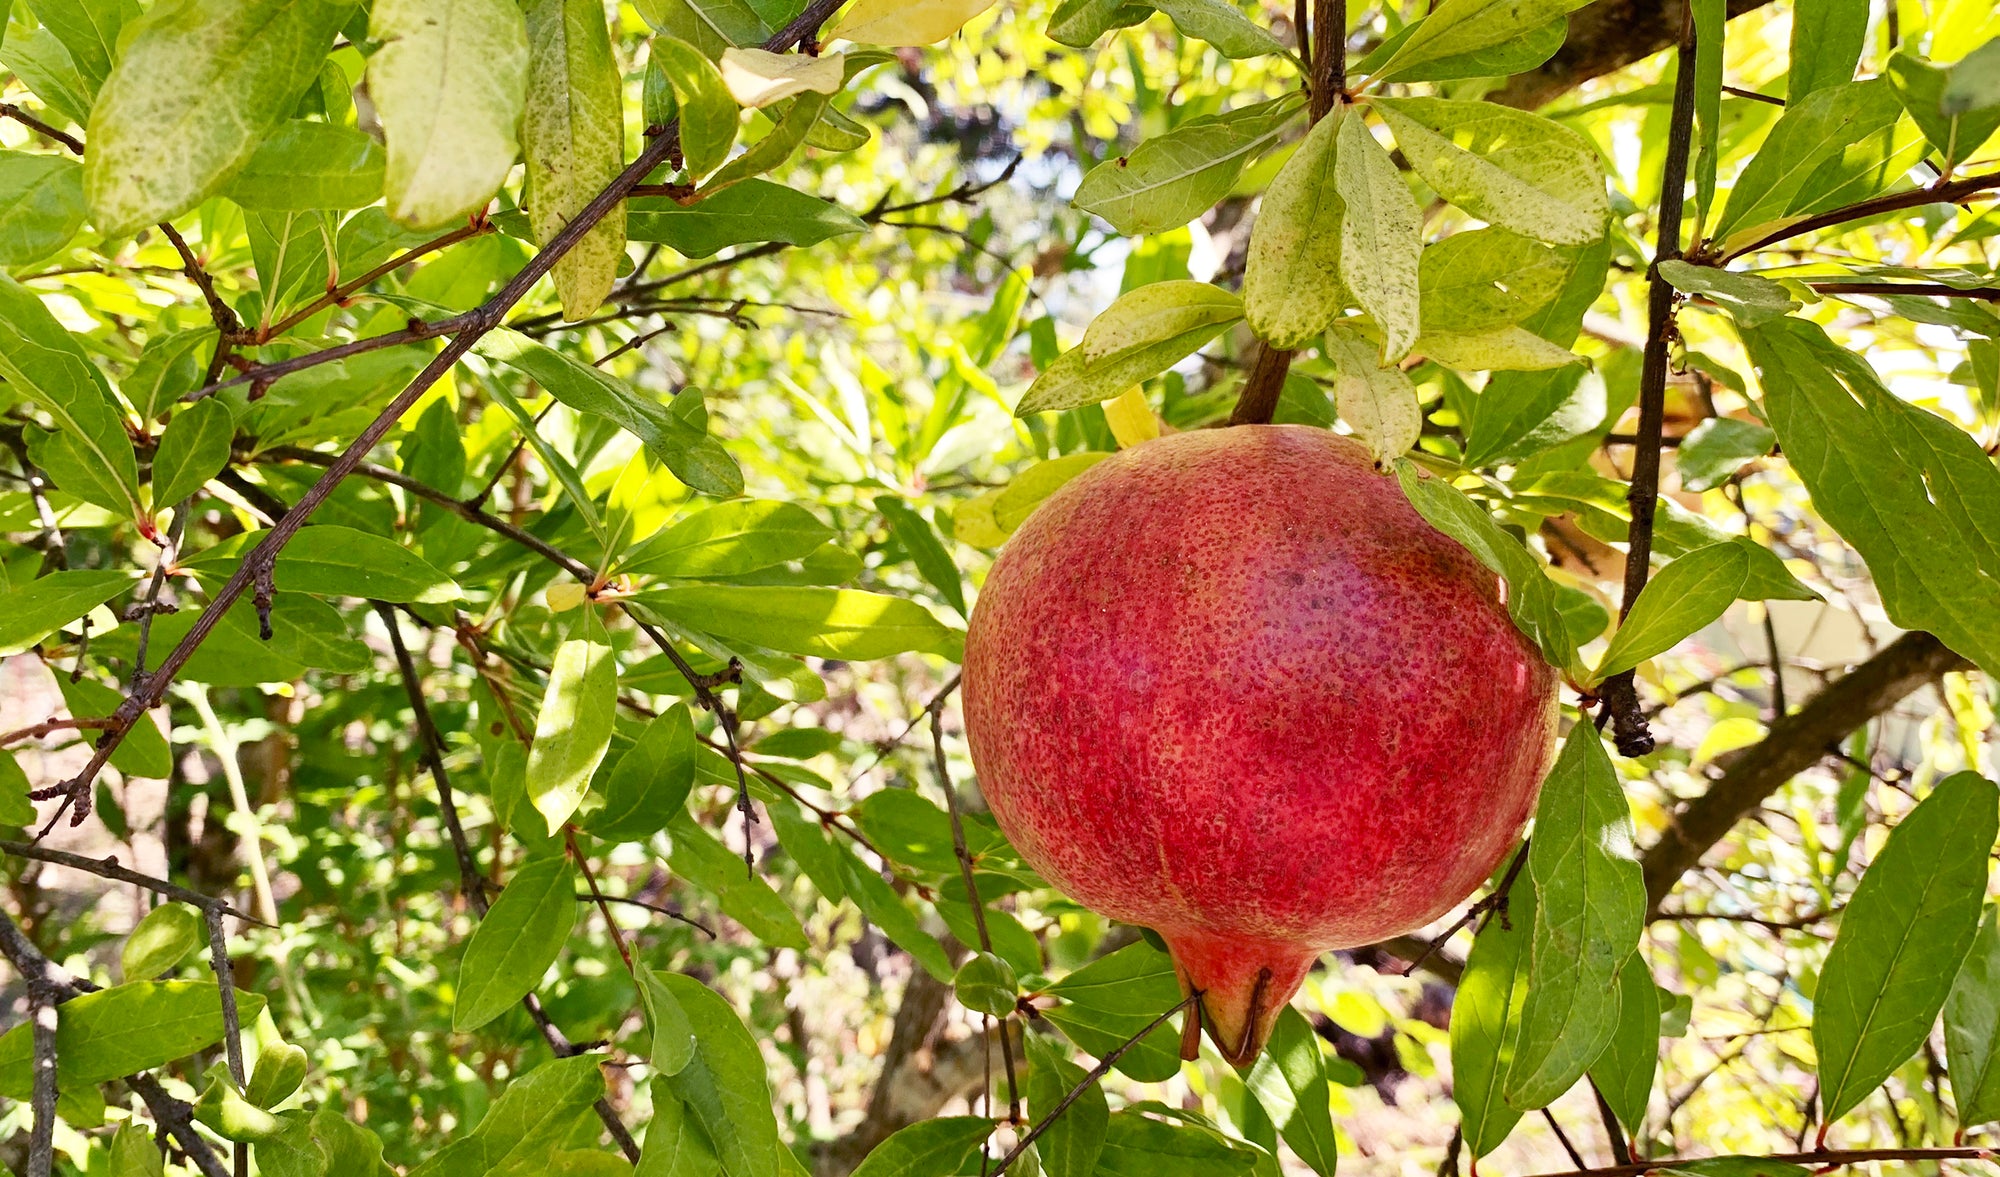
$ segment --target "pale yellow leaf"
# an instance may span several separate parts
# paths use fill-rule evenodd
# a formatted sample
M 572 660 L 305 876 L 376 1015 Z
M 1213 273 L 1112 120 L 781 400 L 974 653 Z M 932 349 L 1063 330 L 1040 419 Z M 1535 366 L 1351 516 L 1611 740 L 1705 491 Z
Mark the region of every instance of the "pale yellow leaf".
M 847 14 L 832 36 L 864 44 L 898 47 L 913 47 L 933 44 L 946 40 L 971 19 L 992 6 L 994 0 L 860 0 Z
M 722 77 L 733 98 L 745 108 L 761 108 L 808 91 L 826 94 L 837 93 L 844 81 L 845 54 L 837 53 L 814 57 L 798 54 L 779 54 L 756 48 L 731 48 L 724 51 L 719 64 Z
M 1121 448 L 1129 448 L 1160 436 L 1160 424 L 1146 400 L 1141 386 L 1135 385 L 1122 394 L 1104 403 L 1103 407 L 1109 428 Z

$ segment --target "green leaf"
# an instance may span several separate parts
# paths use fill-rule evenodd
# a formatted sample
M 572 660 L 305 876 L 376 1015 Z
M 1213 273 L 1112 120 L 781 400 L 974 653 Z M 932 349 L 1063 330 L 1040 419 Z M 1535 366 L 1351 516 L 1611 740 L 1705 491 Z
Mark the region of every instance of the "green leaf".
M 762 1177 L 780 1172 L 781 1154 L 787 1153 L 779 1138 L 763 1056 L 756 1041 L 726 1000 L 691 977 L 663 972 L 657 978 L 678 999 L 695 1033 L 696 1051 L 686 1068 L 663 1081 L 683 1101 L 720 1161 L 725 1177 Z
M 91 110 L 86 137 L 85 186 L 92 224 L 110 239 L 122 238 L 147 225 L 180 215 L 220 188 L 261 148 L 316 79 L 334 36 L 355 6 L 348 0 L 172 0 L 155 5 L 124 28 L 122 49 Z
M 878 872 L 868 867 L 844 847 L 835 847 L 843 889 L 865 916 L 894 943 L 905 951 L 936 980 L 949 983 L 955 974 L 949 957 L 937 939 L 923 930 L 917 918 Z
M 1161 233 L 1188 223 L 1227 195 L 1250 160 L 1276 144 L 1302 111 L 1302 103 L 1293 95 L 1215 115 L 1189 120 L 1166 134 L 1140 143 L 1130 154 L 1098 165 L 1082 178 L 1071 203 L 1110 222 L 1121 234 L 1134 235 Z
M 367 64 L 368 92 L 381 125 L 387 156 L 385 182 L 388 215 L 411 228 L 436 228 L 484 209 L 520 154 L 516 128 L 522 121 L 529 74 L 528 30 L 519 6 L 509 0 L 374 0 L 368 37 L 380 45 Z
M 1404 82 L 1451 80 L 1467 78 L 1502 78 L 1534 69 L 1559 52 L 1569 32 L 1567 15 L 1559 15 L 1506 41 L 1463 53 L 1452 54 L 1397 71 Z M 1385 39 L 1349 70 L 1353 76 L 1373 75 L 1423 24 L 1416 20 Z
M 573 926 L 576 914 L 575 875 L 567 859 L 559 855 L 529 860 L 518 869 L 474 931 L 465 948 L 457 974 L 452 1022 L 455 1031 L 472 1031 L 501 1015 L 534 990 L 559 954 Z
M 0 595 L 0 652 L 19 653 L 73 622 L 134 584 L 127 572 L 107 570 L 78 570 L 50 573 Z
M 1087 48 L 1111 29 L 1128 27 L 1142 23 L 1155 13 L 1151 5 L 1130 0 L 1063 0 L 1049 17 L 1048 32 L 1051 39 L 1074 48 Z
M 1864 48 L 1871 10 L 1870 0 L 1799 0 L 1793 13 L 1789 57 L 1789 76 L 1786 95 L 1788 104 L 1797 103 L 1815 91 L 1852 81 Z
M 550 835 L 558 833 L 586 797 L 591 780 L 609 747 L 617 705 L 617 664 L 605 630 L 594 606 L 582 606 L 568 637 L 555 651 L 527 764 L 527 791 L 537 811 L 544 815 Z
M 167 901 L 146 914 L 128 935 L 121 951 L 122 976 L 128 981 L 151 981 L 172 970 L 207 942 L 206 924 L 200 912 L 188 904 Z
M 389 538 L 331 524 L 319 524 L 302 530 L 281 550 L 275 565 L 275 583 L 285 590 L 325 596 L 348 596 L 402 603 L 440 604 L 461 599 L 460 587 L 450 578 Z M 263 533 L 251 533 L 240 546 L 246 551 Z
M 1527 866 L 1536 896 L 1528 991 L 1516 1053 L 1503 1084 L 1505 1102 L 1520 1111 L 1549 1105 L 1580 1078 L 1614 1038 L 1619 1020 L 1618 972 L 1633 956 L 1645 920 L 1646 890 L 1633 847 L 1633 821 L 1616 773 L 1592 724 L 1582 721 L 1573 728 L 1541 792 Z
M 2000 672 L 2000 528 L 2000 472 L 1978 444 L 1955 425 L 1893 396 L 1865 361 L 1831 342 L 1817 325 L 1788 317 L 1742 333 L 1750 356 L 1760 373 L 1765 413 L 1791 466 L 1809 490 L 1816 511 L 1866 559 L 1889 619 L 1906 628 L 1925 630 L 1991 672 Z
M 747 871 L 744 861 L 696 823 L 687 813 L 676 814 L 667 827 L 673 843 L 668 860 L 674 872 L 715 895 L 723 911 L 766 945 L 807 951 L 809 944 L 794 912 L 766 882 Z
M 105 509 L 139 518 L 136 457 L 120 410 L 107 382 L 72 335 L 62 327 L 37 296 L 9 278 L 0 275 L 0 376 L 14 391 L 54 418 L 76 466 L 87 474 L 90 482 L 64 487 Z
M 1047 1019 L 1086 1052 L 1100 1057 L 1133 1037 L 1182 998 L 1170 957 L 1142 941 L 1106 955 L 1048 986 L 1047 992 L 1064 1000 L 1060 1006 L 1044 1011 Z M 1116 1070 L 1142 1082 L 1160 1082 L 1180 1072 L 1179 1032 L 1170 1024 L 1161 1026 L 1132 1047 L 1115 1063 Z
M 1334 1177 L 1337 1166 L 1337 1140 L 1330 1113 L 1330 1088 L 1318 1038 L 1301 1013 L 1288 1006 L 1280 1013 L 1264 1054 L 1257 1059 L 1245 1081 L 1275 1125 L 1287 1146 L 1320 1177 Z
M 755 45 L 767 40 L 773 31 L 753 7 L 744 0 L 635 0 L 635 7 L 647 22 L 662 33 L 692 44 L 710 60 L 718 59 L 725 48 Z
M 676 623 L 725 639 L 745 641 L 784 653 L 864 661 L 910 651 L 936 653 L 955 658 L 963 636 L 940 623 L 928 610 L 909 600 L 865 591 L 816 587 L 687 585 L 646 590 L 632 599 Z
M 1575 651 L 1557 605 L 1554 589 L 1538 560 L 1465 495 L 1441 479 L 1427 476 L 1411 460 L 1399 459 L 1395 467 L 1403 493 L 1429 524 L 1466 548 L 1507 583 L 1506 601 L 1511 618 L 1524 635 L 1537 644 L 1551 665 L 1570 673 L 1579 670 Z
M 1903 51 L 1889 57 L 1885 73 L 1904 107 L 1930 144 L 1937 149 L 1947 170 L 1953 169 L 1980 148 L 2000 126 L 2000 106 L 1958 114 L 1943 113 L 1944 97 L 1952 73 Z
M 213 329 L 201 329 L 157 334 L 149 338 L 137 362 L 121 384 L 121 389 L 142 418 L 154 419 L 166 412 L 183 395 L 201 386 L 206 361 L 200 353 L 205 346 L 212 346 L 218 337 Z
M 1969 771 L 1946 778 L 1896 826 L 1848 901 L 1815 991 L 1812 1036 L 1822 1087 L 1823 1122 L 1830 1124 L 1854 1108 L 1921 1047 L 1930 1034 L 1979 931 L 1988 872 L 1988 857 L 2000 832 L 2000 788 Z
M 799 807 L 784 803 L 771 803 L 765 808 L 772 821 L 773 831 L 783 849 L 829 903 L 838 904 L 846 895 L 838 849 L 832 845 L 822 826 Z
M 1498 46 L 1536 32 L 1554 20 L 1584 5 L 1589 0 L 1443 0 L 1375 73 L 1372 80 L 1378 82 L 1406 74 L 1417 66 Z
M 0 265 L 19 265 L 39 260 L 67 244 L 81 227 L 85 217 L 81 164 L 57 156 L 0 151 Z
M 1338 106 L 1312 127 L 1267 188 L 1253 224 L 1243 283 L 1244 312 L 1252 331 L 1276 347 L 1295 349 L 1306 345 L 1327 328 L 1351 301 L 1340 275 L 1341 223 L 1345 208 L 1334 183 L 1338 128 L 1348 115 L 1345 106 Z
M 960 1116 L 924 1120 L 901 1128 L 873 1149 L 855 1170 L 853 1177 L 946 1177 L 960 1172 L 971 1152 L 994 1131 L 993 1121 L 984 1117 Z
M 929 522 L 911 506 L 895 496 L 883 495 L 874 500 L 875 508 L 882 513 L 895 539 L 904 549 L 919 572 L 962 617 L 969 616 L 960 573 L 951 556 Z
M 1184 36 L 1207 42 L 1226 58 L 1243 59 L 1286 53 L 1284 47 L 1268 29 L 1247 17 L 1226 0 L 1148 0 L 1154 8 L 1168 16 L 1177 30 Z
M 814 91 L 808 91 L 797 96 L 780 116 L 772 130 L 711 176 L 697 195 L 697 201 L 704 201 L 729 187 L 782 166 L 788 162 L 818 123 L 830 100 L 828 95 Z
M 1743 464 L 1769 453 L 1777 437 L 1769 428 L 1754 422 L 1726 417 L 1712 417 L 1704 420 L 1687 433 L 1675 453 L 1675 470 L 1679 473 L 1683 490 L 1704 491 L 1724 484 Z
M 1599 682 L 1663 653 L 1719 617 L 1738 598 L 1749 573 L 1749 557 L 1741 545 L 1724 541 L 1674 559 L 1665 569 L 1650 579 L 1620 625 L 1592 677 Z
M 142 1122 L 135 1118 L 122 1122 L 114 1132 L 109 1145 L 109 1168 L 111 1177 L 164 1177 L 164 1154 Z
M 0 50 L 0 63 L 13 73 L 56 117 L 56 122 L 82 124 L 87 121 L 92 104 L 92 88 L 59 38 L 45 28 L 28 29 L 17 26 Z
M 661 980 L 661 974 L 647 967 L 638 970 L 639 990 L 651 1036 L 651 1044 L 648 1061 L 659 1075 L 669 1076 L 679 1074 L 694 1057 L 695 1041 L 692 1027 L 673 990 Z
M 712 61 L 693 45 L 668 35 L 654 38 L 651 51 L 663 67 L 678 104 L 680 138 L 685 165 L 690 177 L 700 177 L 720 166 L 728 156 L 739 128 L 740 110 Z
M 1146 284 L 1119 297 L 1094 320 L 1080 345 L 1061 356 L 1038 376 L 1015 407 L 1016 417 L 1036 412 L 1075 408 L 1109 399 L 1173 366 L 1198 350 L 1243 316 L 1242 302 L 1238 295 L 1207 283 L 1176 280 Z
M 1686 1161 L 1656 1170 L 1662 1174 L 1672 1174 L 1676 1177 L 1807 1177 L 1811 1170 L 1804 1166 L 1761 1157 L 1743 1156 L 1719 1156 Z
M 675 704 L 648 722 L 639 737 L 610 770 L 604 788 L 604 805 L 583 815 L 580 823 L 593 835 L 611 841 L 640 841 L 659 831 L 683 809 L 693 784 L 696 742 L 690 712 L 684 704 Z
M 1367 447 L 1379 466 L 1407 452 L 1417 443 L 1424 417 L 1413 382 L 1397 365 L 1381 365 L 1379 347 L 1359 332 L 1337 322 L 1326 333 L 1322 353 L 1335 370 L 1334 399 L 1340 418 L 1348 424 L 1355 438 Z
M 1768 133 L 1761 148 L 1738 176 L 1712 234 L 1726 253 L 1737 251 L 1780 222 L 1865 197 L 1887 188 L 1907 167 L 1895 134 L 1903 108 L 1888 80 L 1880 78 L 1864 82 L 1850 82 L 1818 89 L 1789 105 Z
M 1226 1177 L 1250 1172 L 1257 1164 L 1260 1153 L 1231 1142 L 1218 1131 L 1199 1125 L 1174 1125 L 1128 1109 L 1109 1116 L 1097 1171 L 1098 1177 Z
M 1647 1107 L 1657 1069 L 1661 1029 L 1660 992 L 1642 955 L 1635 953 L 1618 973 L 1619 1017 L 1617 1030 L 1603 1054 L 1592 1065 L 1589 1074 L 1620 1124 L 1629 1136 L 1637 1136 Z
M 1798 304 L 1781 284 L 1754 274 L 1695 265 L 1675 258 L 1659 262 L 1658 273 L 1677 289 L 1685 293 L 1704 295 L 1725 308 L 1745 327 L 1754 327 L 1797 310 Z
M 37 816 L 36 806 L 28 796 L 32 786 L 25 772 L 11 752 L 0 753 L 0 827 L 25 827 L 35 823 Z
M 1038 1154 L 1048 1177 L 1090 1177 L 1095 1171 L 1109 1117 L 1108 1102 L 1101 1085 L 1092 1084 L 1037 1139 Z M 1029 1113 L 1038 1124 L 1044 1120 L 1070 1091 L 1081 1085 L 1086 1076 L 1084 1070 L 1067 1059 L 1052 1039 L 1032 1034 L 1025 1036 L 1029 1070 L 1025 1086 Z
M 1967 1127 L 2000 1119 L 2000 907 L 1988 907 L 1970 953 L 1960 970 L 1943 1009 L 1944 1028 L 1953 1094 L 1961 1126 Z
M 1336 189 L 1345 207 L 1341 222 L 1341 278 L 1359 306 L 1374 318 L 1384 337 L 1384 362 L 1395 363 L 1408 354 L 1419 333 L 1418 273 L 1422 248 L 1422 214 L 1399 170 L 1361 118 L 1351 116 L 1340 121 L 1334 167 Z
M 1540 116 L 1491 103 L 1432 98 L 1377 98 L 1370 104 L 1379 111 L 1414 170 L 1444 199 L 1499 228 L 1555 244 L 1581 245 L 1602 238 L 1610 211 L 1603 164 L 1591 141 L 1576 131 Z
M 528 0 L 525 11 L 529 52 L 525 112 L 520 129 L 527 169 L 527 208 L 535 242 L 546 246 L 623 168 L 622 84 L 610 42 L 604 7 L 595 0 Z M 602 218 L 553 266 L 552 275 L 565 318 L 574 321 L 590 315 L 609 293 L 625 251 L 625 210 L 622 202 Z
M 836 534 L 808 511 L 792 503 L 753 499 L 722 503 L 690 514 L 627 552 L 618 567 L 625 574 L 692 579 L 739 575 L 807 557 Z
M 871 793 L 849 812 L 873 845 L 892 860 L 922 870 L 943 874 L 956 873 L 959 867 L 946 810 L 910 789 L 890 788 Z M 984 849 L 977 840 L 977 826 L 967 825 L 968 848 L 976 854 Z
M 1506 229 L 1480 229 L 1455 233 L 1424 249 L 1419 274 L 1423 329 L 1427 332 L 1478 332 L 1520 324 L 1556 300 L 1573 273 L 1573 257 Z
M 606 1091 L 598 1053 L 587 1053 L 545 1062 L 506 1084 L 472 1132 L 444 1146 L 408 1171 L 408 1177 L 480 1177 L 511 1166 L 533 1169 L 553 1152 L 563 1137 Z M 371 1177 L 375 1170 L 367 1169 L 347 1177 Z
M 246 209 L 269 211 L 296 211 L 361 208 L 382 197 L 385 157 L 382 148 L 372 137 L 357 129 L 294 118 L 267 135 L 244 166 L 226 182 L 221 193 Z
M 245 1098 L 256 1107 L 268 1109 L 288 1098 L 299 1089 L 308 1070 L 308 1058 L 304 1048 L 280 1041 L 268 1043 L 262 1046 L 249 1082 L 245 1088 Z
M 1453 1099 L 1460 1111 L 1464 1143 L 1474 1156 L 1486 1156 L 1500 1146 L 1523 1115 L 1504 1101 L 1501 1089 L 1517 1053 L 1530 976 L 1531 940 L 1536 917 L 1534 887 L 1518 878 L 1508 895 L 1504 919 L 1490 916 L 1477 932 L 1454 998 L 1449 1034 Z
M 152 465 L 151 480 L 154 502 L 160 507 L 176 505 L 199 490 L 228 465 L 235 421 L 227 406 L 216 397 L 208 397 L 189 406 L 172 419 L 160 437 Z
M 1466 464 L 1480 466 L 1537 453 L 1600 426 L 1606 414 L 1605 396 L 1600 384 L 1593 395 L 1583 386 L 1582 373 L 1575 365 L 1536 373 L 1501 372 L 1489 379 L 1472 404 L 1472 418 L 1468 426 Z M 1612 242 L 1608 235 L 1593 244 L 1560 250 L 1569 267 L 1559 296 L 1523 321 L 1522 328 L 1564 348 L 1572 345 L 1579 334 L 1584 314 L 1605 288 Z
M 954 516 L 954 535 L 961 541 L 987 547 L 997 547 L 1047 498 L 1068 481 L 1110 455 L 1104 452 L 1084 452 L 1040 462 L 1022 472 L 1006 487 L 960 505 Z
M 1973 51 L 1953 66 L 1939 101 L 1939 112 L 1948 118 L 2000 106 L 2000 37 L 1996 37 Z
M 690 1115 L 687 1105 L 672 1089 L 666 1078 L 657 1076 L 649 1083 L 654 1113 L 647 1129 L 644 1148 L 633 1177 L 714 1177 L 720 1170 L 720 1164 L 702 1129 Z
M 110 71 L 117 54 L 120 34 L 125 25 L 140 14 L 141 8 L 137 0 L 28 0 L 27 7 L 50 34 L 61 42 L 90 92 L 94 95 Z
M 1714 198 L 1720 154 L 1721 103 L 1724 70 L 1723 55 L 1727 15 L 1726 0 L 1691 0 L 1695 47 L 1694 84 L 1694 113 L 1697 130 L 1694 146 L 1694 164 L 1696 189 L 1693 236 L 1697 242 L 1705 240 L 1705 229 Z
M 602 417 L 637 436 L 651 454 L 686 484 L 705 493 L 728 497 L 743 492 L 741 475 L 724 453 L 718 465 L 705 432 L 706 414 L 698 390 L 686 389 L 676 396 L 672 407 L 661 406 L 616 378 L 572 356 L 547 347 L 511 330 L 499 329 L 485 336 L 474 350 L 482 356 L 503 363 L 536 381 L 560 402 L 577 411 Z
M 1016 1012 L 1020 993 L 1018 975 L 1010 963 L 994 952 L 980 951 L 969 955 L 953 976 L 952 983 L 955 997 L 966 1009 L 992 1017 L 1004 1019 Z
M 175 981 L 135 981 L 71 998 L 58 1007 L 56 1040 L 59 1084 L 66 1088 L 82 1088 L 150 1070 L 221 1043 L 224 1033 L 219 987 L 213 982 Z M 32 1086 L 33 1026 L 24 1020 L 0 1037 L 0 1095 L 24 1101 L 30 1097 Z M 253 1022 L 266 1008 L 264 996 L 238 990 L 236 996 L 239 1015 L 245 1023 Z

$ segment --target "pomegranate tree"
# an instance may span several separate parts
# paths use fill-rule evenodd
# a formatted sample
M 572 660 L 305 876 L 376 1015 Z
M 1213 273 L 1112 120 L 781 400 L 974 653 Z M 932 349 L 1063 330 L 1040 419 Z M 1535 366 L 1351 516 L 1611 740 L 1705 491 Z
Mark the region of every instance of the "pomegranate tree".
M 964 710 L 980 784 L 1000 824 L 1027 860 L 1072 897 L 1107 916 L 1157 930 L 1217 1047 L 1236 1066 L 1255 1059 L 1277 1015 L 1321 951 L 1370 943 L 1428 924 L 1473 892 L 1517 839 L 1553 752 L 1557 676 L 1507 617 L 1499 578 L 1459 545 L 1428 525 L 1358 444 L 1326 431 L 1294 426 L 1243 426 L 1168 436 L 1107 458 L 1054 493 L 1012 538 L 990 574 L 971 621 L 964 666 Z

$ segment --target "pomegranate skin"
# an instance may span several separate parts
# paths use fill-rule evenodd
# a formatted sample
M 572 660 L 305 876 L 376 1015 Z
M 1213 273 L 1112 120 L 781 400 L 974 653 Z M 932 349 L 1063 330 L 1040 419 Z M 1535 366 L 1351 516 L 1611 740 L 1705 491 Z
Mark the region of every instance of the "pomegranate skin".
M 1202 1020 L 1222 1053 L 1239 1067 L 1255 1059 L 1279 1013 L 1320 953 L 1412 931 L 1448 912 L 1492 873 L 1530 813 L 1554 750 L 1558 677 L 1507 617 L 1498 576 L 1425 522 L 1359 444 L 1326 431 L 1297 426 L 1240 426 L 1170 435 L 1107 458 L 1054 493 L 1012 537 L 989 575 L 970 621 L 963 671 L 963 710 L 981 788 L 997 819 L 1026 860 L 1072 898 L 1111 918 L 1154 928 L 1169 945 L 1184 991 L 1202 991 Z

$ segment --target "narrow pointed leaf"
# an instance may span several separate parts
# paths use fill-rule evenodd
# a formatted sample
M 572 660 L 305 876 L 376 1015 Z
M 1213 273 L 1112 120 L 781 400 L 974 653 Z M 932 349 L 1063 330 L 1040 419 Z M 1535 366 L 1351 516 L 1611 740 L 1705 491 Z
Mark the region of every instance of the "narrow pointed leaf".
M 1338 131 L 1335 169 L 1336 189 L 1345 206 L 1341 222 L 1341 278 L 1360 306 L 1374 318 L 1384 336 L 1384 361 L 1397 362 L 1410 352 L 1419 334 L 1419 269 L 1422 246 L 1422 214 L 1394 162 L 1359 117 L 1343 118 Z

